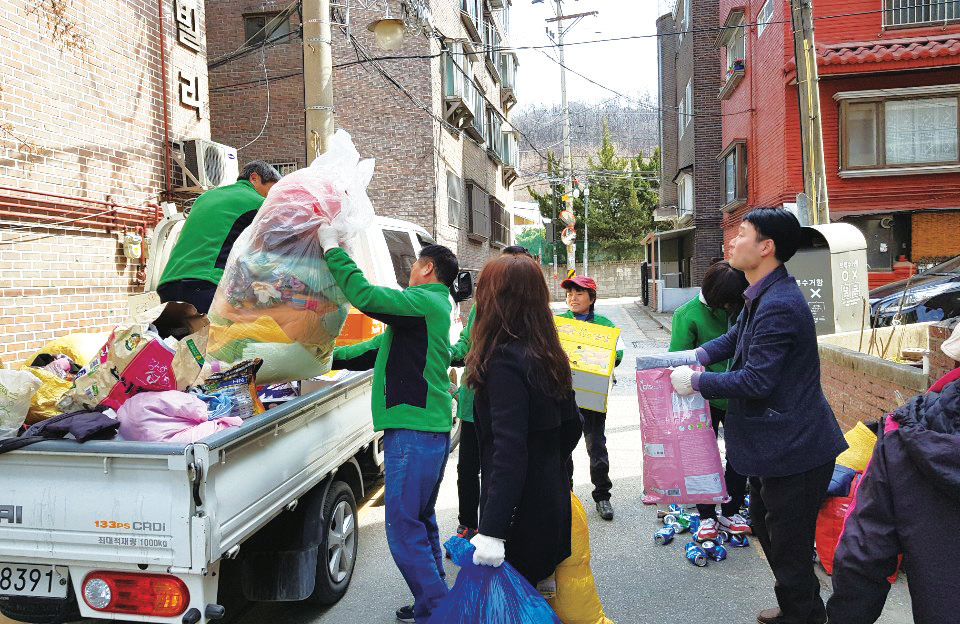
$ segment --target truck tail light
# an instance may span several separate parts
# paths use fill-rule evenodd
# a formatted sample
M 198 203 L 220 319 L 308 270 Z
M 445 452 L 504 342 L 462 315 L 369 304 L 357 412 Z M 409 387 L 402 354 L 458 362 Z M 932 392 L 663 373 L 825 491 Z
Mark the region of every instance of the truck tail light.
M 189 591 L 184 582 L 175 576 L 98 571 L 87 575 L 82 584 L 82 592 L 84 600 L 89 607 L 98 611 L 160 617 L 171 617 L 179 615 L 185 611 L 189 603 Z

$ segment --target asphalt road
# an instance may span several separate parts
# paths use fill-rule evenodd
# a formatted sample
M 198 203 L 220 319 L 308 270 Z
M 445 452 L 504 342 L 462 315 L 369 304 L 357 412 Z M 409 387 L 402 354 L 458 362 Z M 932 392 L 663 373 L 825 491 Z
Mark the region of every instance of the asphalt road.
M 641 504 L 642 455 L 635 382 L 632 363 L 636 355 L 665 350 L 669 334 L 633 301 L 602 301 L 597 309 L 621 328 L 626 349 L 608 411 L 607 430 L 616 519 L 605 523 L 596 513 L 590 494 L 588 459 L 582 443 L 575 453 L 575 492 L 587 508 L 591 535 L 592 569 L 607 616 L 619 624 L 674 624 L 678 622 L 754 624 L 757 611 L 776 605 L 773 589 L 774 579 L 758 548 L 730 549 L 728 560 L 697 569 L 684 559 L 683 546 L 689 539 L 679 539 L 664 547 L 653 545 L 652 536 L 659 526 L 655 508 Z M 248 604 L 232 621 L 241 624 L 388 624 L 395 622 L 394 609 L 413 601 L 392 560 L 386 543 L 382 502 L 377 484 L 360 511 L 360 539 L 358 560 L 350 589 L 340 603 L 325 609 L 293 603 Z M 442 540 L 456 530 L 456 451 L 448 462 L 437 507 Z M 891 592 L 881 624 L 905 624 L 912 621 L 905 581 L 902 576 Z M 458 569 L 447 561 L 448 581 L 452 586 Z M 824 599 L 829 595 L 829 579 L 821 574 Z

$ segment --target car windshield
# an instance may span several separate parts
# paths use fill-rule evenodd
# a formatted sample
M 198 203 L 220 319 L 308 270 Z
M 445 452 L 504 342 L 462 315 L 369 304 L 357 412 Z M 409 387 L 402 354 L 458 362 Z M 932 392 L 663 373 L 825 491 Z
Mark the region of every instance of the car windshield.
M 958 256 L 953 258 L 922 272 L 921 274 L 932 273 L 956 273 L 960 272 L 960 256 Z

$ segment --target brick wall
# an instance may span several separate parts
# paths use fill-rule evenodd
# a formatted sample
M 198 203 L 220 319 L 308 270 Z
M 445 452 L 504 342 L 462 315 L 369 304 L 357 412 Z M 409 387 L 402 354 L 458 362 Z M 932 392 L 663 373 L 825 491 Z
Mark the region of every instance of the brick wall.
M 164 186 L 162 88 L 157 2 L 131 0 L 127 2 L 72 3 L 67 14 L 88 41 L 86 52 L 59 51 L 50 36 L 50 31 L 20 5 L 0 9 L 0 46 L 4 59 L 0 97 L 0 123 L 11 123 L 15 135 L 44 149 L 42 156 L 26 156 L 11 137 L 0 135 L 0 185 L 16 190 L 0 190 L 0 203 L 21 196 L 20 188 L 62 195 L 68 199 L 49 198 L 55 208 L 64 209 L 63 220 L 75 219 L 76 203 L 69 198 L 105 201 L 108 196 L 120 204 L 137 206 L 156 201 Z M 28 354 L 53 337 L 73 331 L 105 331 L 124 318 L 126 295 L 141 290 L 135 279 L 137 266 L 123 257 L 116 231 L 70 223 L 54 227 L 37 227 L 37 219 L 0 217 L 0 316 L 4 330 L 0 342 L 0 357 L 9 365 L 19 364 Z M 209 110 L 203 106 L 199 120 L 195 111 L 179 105 L 178 73 L 181 69 L 198 73 L 201 102 L 207 102 L 206 59 L 203 38 L 203 1 L 197 4 L 202 49 L 198 54 L 177 44 L 172 2 L 163 2 L 171 140 L 209 136 Z
M 929 385 L 928 375 L 917 369 L 839 347 L 821 343 L 819 347 L 821 367 L 821 382 L 824 393 L 833 410 L 842 430 L 846 432 L 858 422 L 876 421 L 910 398 L 926 391 Z
M 930 366 L 929 375 L 931 384 L 947 373 L 960 366 L 960 361 L 953 360 L 943 353 L 941 345 L 952 333 L 960 323 L 956 318 L 929 326 L 929 342 L 928 346 Z
M 916 261 L 922 262 L 931 259 L 939 260 L 952 257 L 960 254 L 960 212 L 929 212 L 927 213 L 913 213 L 912 218 L 912 239 L 911 246 L 912 258 Z
M 693 82 L 694 110 L 696 114 L 692 123 L 694 130 L 694 183 L 695 223 L 692 275 L 692 286 L 698 286 L 714 258 L 722 254 L 723 233 L 721 227 L 721 165 L 717 158 L 722 148 L 722 124 L 721 107 L 717 95 L 721 86 L 721 67 L 718 53 L 713 47 L 716 34 L 712 29 L 702 29 L 701 25 L 718 23 L 719 18 L 719 0 L 694 0 L 693 9 L 695 31 L 688 38 L 692 39 Z

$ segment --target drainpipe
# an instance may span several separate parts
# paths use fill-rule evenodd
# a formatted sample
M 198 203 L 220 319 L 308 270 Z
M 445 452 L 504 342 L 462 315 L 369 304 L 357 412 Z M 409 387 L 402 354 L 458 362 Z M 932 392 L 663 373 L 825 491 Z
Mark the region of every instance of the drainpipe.
M 163 118 L 163 131 L 164 139 L 163 148 L 165 180 L 164 178 L 165 199 L 169 199 L 172 187 L 172 179 L 169 133 L 168 87 L 167 82 L 165 38 L 164 0 L 158 0 L 158 21 L 160 53 Z

